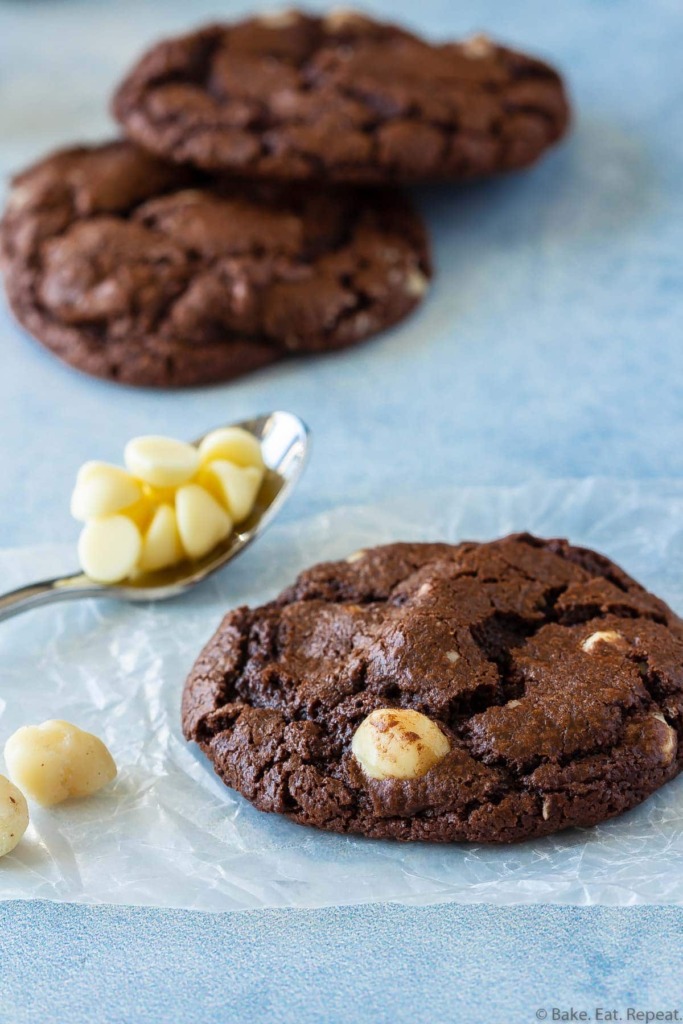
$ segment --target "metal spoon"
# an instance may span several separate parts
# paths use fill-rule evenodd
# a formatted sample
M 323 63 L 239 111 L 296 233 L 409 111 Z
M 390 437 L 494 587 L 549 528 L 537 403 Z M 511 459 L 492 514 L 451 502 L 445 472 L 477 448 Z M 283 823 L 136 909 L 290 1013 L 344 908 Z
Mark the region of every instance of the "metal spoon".
M 0 621 L 19 613 L 51 602 L 90 597 L 103 597 L 136 602 L 158 601 L 178 596 L 201 582 L 224 566 L 254 541 L 273 520 L 291 494 L 304 468 L 309 448 L 309 432 L 302 420 L 290 413 L 278 411 L 234 424 L 250 432 L 259 440 L 266 468 L 266 473 L 252 513 L 230 536 L 202 559 L 195 562 L 185 561 L 167 569 L 143 574 L 119 584 L 100 584 L 81 573 L 27 585 L 0 597 Z

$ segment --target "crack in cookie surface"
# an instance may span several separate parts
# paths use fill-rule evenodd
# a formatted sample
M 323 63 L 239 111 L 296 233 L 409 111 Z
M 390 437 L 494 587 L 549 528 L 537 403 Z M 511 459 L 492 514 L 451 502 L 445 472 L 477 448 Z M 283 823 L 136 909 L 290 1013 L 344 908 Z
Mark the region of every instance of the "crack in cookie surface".
M 603 557 L 560 541 L 518 535 L 486 544 L 397 544 L 368 550 L 348 561 L 318 565 L 307 571 L 274 602 L 254 610 L 242 608 L 230 613 L 197 661 L 182 699 L 185 736 L 200 743 L 225 781 L 265 810 L 274 810 L 318 827 L 403 839 L 513 841 L 575 825 L 592 825 L 637 804 L 680 770 L 678 740 L 683 734 L 683 624 L 668 607 Z M 450 752 L 422 778 L 376 780 L 366 777 L 350 751 L 354 731 L 371 712 L 379 708 L 409 708 L 430 717 L 450 739 Z

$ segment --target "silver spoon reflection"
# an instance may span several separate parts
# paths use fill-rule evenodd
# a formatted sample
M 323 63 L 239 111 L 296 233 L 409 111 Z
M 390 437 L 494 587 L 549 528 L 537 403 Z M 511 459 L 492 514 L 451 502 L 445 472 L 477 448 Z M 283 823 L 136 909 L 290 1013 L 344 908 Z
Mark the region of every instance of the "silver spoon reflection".
M 81 573 L 27 585 L 0 597 L 0 621 L 27 610 L 55 601 L 92 597 L 103 597 L 135 602 L 145 602 L 163 600 L 177 596 L 192 588 L 223 567 L 254 541 L 273 520 L 291 494 L 304 468 L 309 448 L 309 433 L 305 424 L 292 413 L 278 411 L 231 425 L 252 433 L 259 441 L 267 470 L 252 513 L 235 531 L 202 559 L 192 562 L 187 560 L 167 569 L 141 574 L 117 584 L 100 584 Z

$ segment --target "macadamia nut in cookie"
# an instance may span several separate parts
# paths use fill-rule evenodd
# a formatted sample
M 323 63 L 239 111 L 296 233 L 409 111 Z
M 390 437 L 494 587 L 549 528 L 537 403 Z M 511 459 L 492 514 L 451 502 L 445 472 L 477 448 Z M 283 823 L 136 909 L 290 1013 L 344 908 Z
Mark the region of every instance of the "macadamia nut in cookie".
M 413 710 L 396 708 L 382 708 L 374 711 L 363 721 L 355 733 L 352 742 L 352 752 L 368 776 L 379 780 L 388 778 L 409 779 L 422 777 L 450 751 L 450 743 L 439 727 L 426 716 Z

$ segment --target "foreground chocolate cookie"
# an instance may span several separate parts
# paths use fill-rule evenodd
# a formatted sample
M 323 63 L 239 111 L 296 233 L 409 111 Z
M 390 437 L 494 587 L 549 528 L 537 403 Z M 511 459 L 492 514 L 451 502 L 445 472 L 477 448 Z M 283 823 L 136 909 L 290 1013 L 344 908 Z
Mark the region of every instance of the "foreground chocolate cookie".
M 390 190 L 378 195 L 359 190 L 238 183 L 158 161 L 125 141 L 101 146 L 66 150 L 49 157 L 15 178 L 0 231 L 0 256 L 8 297 L 17 319 L 55 354 L 80 370 L 124 383 L 170 387 L 224 381 L 297 352 L 327 351 L 354 344 L 403 318 L 418 303 L 427 286 L 430 271 L 426 237 L 421 221 L 402 197 Z
M 271 605 L 230 612 L 199 658 L 187 682 L 182 705 L 185 736 L 199 743 L 224 781 L 259 807 L 325 829 L 406 840 L 510 842 L 575 826 L 590 826 L 635 806 L 680 771 L 683 718 L 683 623 L 671 610 L 604 557 L 561 540 L 540 540 L 525 534 L 485 544 L 396 544 L 360 552 L 346 561 L 311 567 Z
M 565 133 L 570 115 L 560 76 L 548 65 L 479 37 L 460 43 L 432 45 L 395 26 L 379 23 L 354 12 L 333 12 L 322 18 L 291 11 L 224 25 L 212 25 L 191 34 L 159 43 L 142 58 L 117 90 L 113 110 L 129 137 L 153 152 L 176 161 L 271 178 L 376 182 L 471 178 L 528 166 Z

